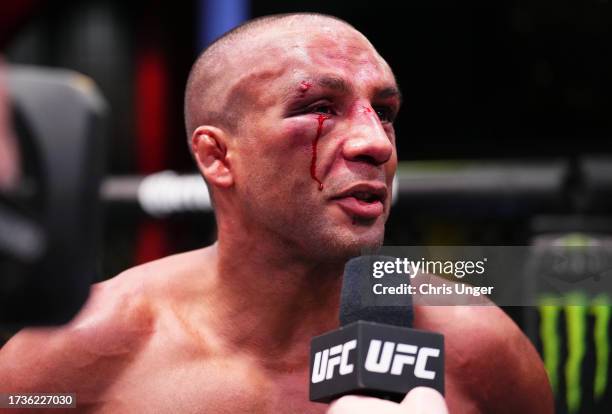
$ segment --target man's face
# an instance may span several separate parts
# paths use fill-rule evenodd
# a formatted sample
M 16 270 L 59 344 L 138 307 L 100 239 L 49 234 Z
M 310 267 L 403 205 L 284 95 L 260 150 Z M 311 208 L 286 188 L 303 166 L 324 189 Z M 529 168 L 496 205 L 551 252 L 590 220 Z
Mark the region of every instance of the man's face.
M 397 164 L 393 119 L 399 109 L 400 97 L 392 71 L 362 35 L 346 26 L 335 25 L 327 28 L 281 29 L 258 41 L 249 55 L 245 53 L 244 72 L 229 93 L 245 107 L 240 130 L 234 141 L 234 159 L 230 160 L 235 173 L 236 193 L 243 208 L 241 212 L 252 226 L 273 237 L 278 237 L 308 257 L 347 257 L 381 245 L 384 235 L 384 225 L 389 214 L 392 182 Z

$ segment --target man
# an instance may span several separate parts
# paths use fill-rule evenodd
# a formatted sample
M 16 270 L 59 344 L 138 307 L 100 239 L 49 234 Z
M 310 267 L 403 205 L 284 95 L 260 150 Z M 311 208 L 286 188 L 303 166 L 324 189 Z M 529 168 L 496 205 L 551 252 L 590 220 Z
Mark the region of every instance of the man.
M 213 44 L 195 63 L 187 84 L 185 104 L 186 122 L 192 153 L 214 200 L 219 239 L 213 246 L 139 266 L 94 287 L 88 304 L 74 321 L 60 329 L 29 329 L 17 335 L 0 352 L 0 389 L 6 392 L 76 392 L 79 407 L 96 412 L 201 412 L 304 413 L 413 412 L 444 412 L 444 403 L 435 392 L 410 394 L 403 406 L 376 399 L 346 397 L 330 407 L 308 402 L 309 339 L 337 327 L 341 276 L 346 259 L 381 245 L 391 200 L 391 183 L 397 165 L 393 120 L 399 109 L 400 95 L 393 73 L 366 38 L 349 25 L 332 17 L 310 14 L 264 17 L 234 30 Z M 446 402 L 451 413 L 552 413 L 552 398 L 542 363 L 531 344 L 497 307 L 415 307 L 415 327 L 444 333 L 446 340 Z M 429 399 L 431 406 L 416 409 L 414 400 Z

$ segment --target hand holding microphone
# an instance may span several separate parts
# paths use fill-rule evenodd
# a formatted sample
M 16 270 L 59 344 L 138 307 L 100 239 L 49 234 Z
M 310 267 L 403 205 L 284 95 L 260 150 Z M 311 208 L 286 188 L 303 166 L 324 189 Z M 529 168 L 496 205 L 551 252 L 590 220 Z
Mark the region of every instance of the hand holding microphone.
M 396 403 L 371 397 L 357 396 L 346 396 L 339 399 L 332 403 L 326 414 L 368 414 L 372 413 L 383 414 L 448 414 L 448 409 L 442 395 L 434 389 L 426 387 L 418 387 L 413 389 L 409 392 L 401 403 Z

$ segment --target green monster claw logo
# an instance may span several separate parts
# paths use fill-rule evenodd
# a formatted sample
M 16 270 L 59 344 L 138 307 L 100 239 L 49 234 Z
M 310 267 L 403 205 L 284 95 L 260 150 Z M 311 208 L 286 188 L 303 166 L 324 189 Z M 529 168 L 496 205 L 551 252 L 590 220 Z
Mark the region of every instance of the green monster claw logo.
M 586 350 L 587 330 L 589 313 L 594 318 L 593 339 L 595 348 L 594 397 L 595 401 L 599 401 L 604 395 L 607 388 L 609 353 L 610 349 L 608 327 L 611 314 L 611 301 L 607 295 L 601 294 L 589 302 L 586 296 L 576 292 L 567 295 L 563 298 L 541 298 L 539 307 L 540 319 L 540 335 L 542 342 L 544 362 L 554 394 L 558 395 L 559 391 L 561 340 L 558 330 L 559 319 L 562 311 L 565 315 L 567 339 L 567 357 L 565 361 L 563 374 L 565 378 L 566 388 L 565 398 L 568 412 L 572 414 L 578 412 L 582 403 L 581 375 L 581 369 Z M 589 244 L 583 235 L 571 235 L 563 239 L 563 245 L 572 249 L 583 247 Z
M 562 306 L 549 299 L 544 299 L 540 309 L 540 336 L 542 340 L 544 362 L 553 391 L 557 396 L 559 385 L 559 372 L 561 348 L 561 340 L 557 328 L 561 310 L 565 311 L 567 338 L 567 357 L 565 363 L 564 372 L 566 384 L 566 402 L 569 413 L 576 413 L 580 407 L 582 395 L 580 380 L 581 367 L 585 352 L 585 346 L 587 319 L 589 312 L 594 318 L 593 337 L 595 348 L 594 399 L 599 400 L 605 393 L 607 388 L 609 352 L 608 327 L 611 313 L 610 300 L 604 295 L 597 298 L 590 304 L 575 304 L 585 299 L 576 294 L 566 301 L 569 305 Z
M 608 374 L 607 370 L 609 354 L 608 327 L 611 311 L 607 298 L 601 297 L 597 299 L 595 304 L 591 307 L 591 311 L 595 318 L 594 335 L 594 340 L 596 348 L 596 359 L 597 363 L 594 381 L 594 392 L 596 400 L 601 398 L 605 393 L 607 385 Z

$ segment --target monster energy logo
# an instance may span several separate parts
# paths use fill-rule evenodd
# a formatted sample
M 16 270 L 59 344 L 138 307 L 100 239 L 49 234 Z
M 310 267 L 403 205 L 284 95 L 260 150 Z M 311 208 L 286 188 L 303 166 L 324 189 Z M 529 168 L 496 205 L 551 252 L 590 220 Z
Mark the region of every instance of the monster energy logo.
M 566 392 L 565 399 L 569 413 L 577 413 L 582 403 L 581 370 L 586 351 L 588 319 L 589 315 L 594 318 L 594 325 L 592 335 L 595 351 L 595 369 L 593 381 L 594 387 L 593 392 L 595 401 L 600 400 L 606 392 L 608 379 L 608 366 L 610 346 L 608 329 L 611 313 L 610 301 L 608 296 L 602 293 L 589 301 L 586 295 L 579 292 L 567 294 L 563 297 L 541 299 L 539 308 L 540 314 L 540 336 L 542 340 L 544 362 L 553 391 L 558 396 L 560 375 L 564 375 L 566 386 Z M 585 235 L 573 234 L 559 239 L 555 241 L 569 250 L 579 250 L 587 246 L 595 244 L 594 240 Z M 557 329 L 562 310 L 565 315 L 567 342 L 567 357 L 564 363 L 563 373 L 559 372 L 561 352 L 561 339 Z
M 566 382 L 566 404 L 570 413 L 576 413 L 580 407 L 582 396 L 580 377 L 582 364 L 586 349 L 587 331 L 587 318 L 590 313 L 594 318 L 593 338 L 595 349 L 594 397 L 596 401 L 602 398 L 607 388 L 609 352 L 608 327 L 611 311 L 610 302 L 607 297 L 603 295 L 597 298 L 589 304 L 575 304 L 581 301 L 586 302 L 585 298 L 580 298 L 579 294 L 574 294 L 567 302 L 571 305 L 561 305 L 552 300 L 544 300 L 540 308 L 541 323 L 540 328 L 540 334 L 542 341 L 544 362 L 553 391 L 557 395 L 559 390 L 561 342 L 557 327 L 561 311 L 565 312 L 567 339 L 567 357 L 565 361 L 563 374 Z

